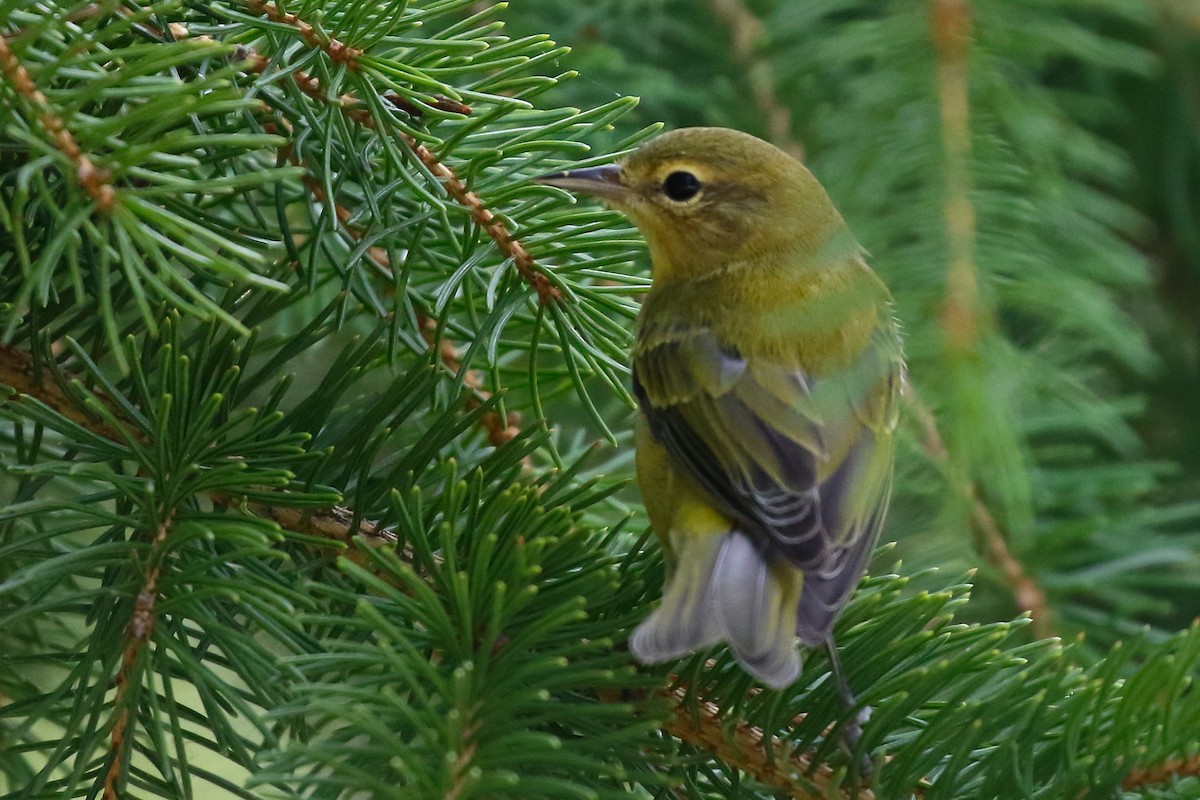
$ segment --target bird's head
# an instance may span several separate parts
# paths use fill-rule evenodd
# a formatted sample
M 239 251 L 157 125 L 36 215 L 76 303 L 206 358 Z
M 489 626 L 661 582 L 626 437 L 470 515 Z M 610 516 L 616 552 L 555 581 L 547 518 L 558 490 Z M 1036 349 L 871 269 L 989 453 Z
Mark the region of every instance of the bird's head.
M 800 162 L 778 148 L 751 135 L 723 128 L 687 128 L 660 135 L 615 164 L 554 173 L 538 178 L 536 182 L 602 198 L 626 214 L 642 232 L 650 248 L 657 283 L 670 278 L 698 277 L 736 262 L 749 262 L 758 258 L 795 257 L 821 252 L 834 234 L 844 229 L 844 223 L 820 184 Z

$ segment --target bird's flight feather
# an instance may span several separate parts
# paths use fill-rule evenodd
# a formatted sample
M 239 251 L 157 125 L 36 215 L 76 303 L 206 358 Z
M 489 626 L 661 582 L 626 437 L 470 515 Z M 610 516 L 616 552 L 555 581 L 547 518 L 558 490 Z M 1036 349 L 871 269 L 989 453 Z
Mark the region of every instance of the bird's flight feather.
M 890 319 L 849 368 L 816 378 L 762 356 L 743 356 L 703 325 L 677 324 L 670 337 L 640 347 L 634 359 L 634 390 L 653 435 L 678 464 L 763 552 L 786 560 L 805 572 L 797 632 L 810 645 L 822 642 L 835 615 L 854 586 L 879 535 L 890 487 L 892 438 L 901 361 Z

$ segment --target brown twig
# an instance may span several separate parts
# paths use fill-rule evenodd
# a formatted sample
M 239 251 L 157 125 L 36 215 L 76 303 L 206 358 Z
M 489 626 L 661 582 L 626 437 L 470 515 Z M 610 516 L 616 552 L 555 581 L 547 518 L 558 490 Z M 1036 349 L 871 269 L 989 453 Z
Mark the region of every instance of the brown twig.
M 335 63 L 343 64 L 356 71 L 359 67 L 358 60 L 362 54 L 361 50 L 347 45 L 332 37 L 324 38 L 318 34 L 314 27 L 294 14 L 283 12 L 272 3 L 261 0 L 247 0 L 247 7 L 253 13 L 264 16 L 275 22 L 288 25 L 296 29 L 304 40 L 312 47 L 326 52 Z
M 1190 777 L 1200 777 L 1200 752 L 1185 758 L 1173 758 L 1151 766 L 1131 770 L 1121 784 L 1123 789 L 1127 791 L 1132 791 L 1148 786 L 1167 783 L 1173 780 Z
M 339 506 L 323 509 L 301 509 L 273 506 L 256 502 L 244 503 L 244 508 L 259 517 L 273 521 L 286 530 L 318 537 L 346 545 L 345 557 L 359 566 L 366 568 L 370 566 L 367 551 L 382 547 L 394 547 L 399 539 L 393 530 L 380 526 L 376 521 L 363 519 L 355 527 L 353 511 Z M 407 543 L 399 553 L 402 559 L 411 562 L 415 556 Z M 239 500 L 233 496 L 213 496 L 216 502 L 235 503 Z
M 477 732 L 478 726 L 474 724 L 465 724 L 460 727 L 459 743 L 453 762 L 450 766 L 452 777 L 452 785 L 444 796 L 444 800 L 456 800 L 460 797 L 476 782 L 476 777 L 471 768 L 472 762 L 477 752 L 478 746 L 474 738 Z
M 950 261 L 947 277 L 947 292 L 941 308 L 941 319 L 948 346 L 955 352 L 971 352 L 976 345 L 979 327 L 977 315 L 978 289 L 974 255 L 975 213 L 971 197 L 972 181 L 970 164 L 971 150 L 967 53 L 971 35 L 971 11 L 968 0 L 930 0 L 930 29 L 937 60 L 937 82 L 944 156 L 944 212 Z
M 96 166 L 88 155 L 84 154 L 62 118 L 52 111 L 48 99 L 37 87 L 29 73 L 11 50 L 7 38 L 0 36 L 0 70 L 16 93 L 25 99 L 36 111 L 37 118 L 53 144 L 72 164 L 76 181 L 95 203 L 98 209 L 106 213 L 111 212 L 115 205 L 117 197 L 108 170 Z
M 487 430 L 489 442 L 494 446 L 498 447 L 510 441 L 520 433 L 519 424 L 520 416 L 514 412 L 503 415 L 493 410 L 485 413 L 479 423 Z M 466 404 L 468 409 L 477 409 L 493 396 L 483 385 L 478 372 L 468 369 L 463 378 L 463 383 L 471 392 Z M 439 347 L 439 356 L 442 362 L 451 373 L 457 374 L 463 367 L 454 343 L 443 337 Z M 437 346 L 437 328 L 436 321 L 426 315 L 418 313 L 418 323 L 421 329 L 422 335 L 431 347 Z
M 807 754 L 795 752 L 784 742 L 743 721 L 735 722 L 731 736 L 725 735 L 720 708 L 713 703 L 703 700 L 689 701 L 684 687 L 664 692 L 671 704 L 671 712 L 662 729 L 681 741 L 710 753 L 717 759 L 750 775 L 757 781 L 798 800 L 826 800 L 830 798 L 849 797 L 837 786 L 835 772 L 826 764 L 815 764 Z M 859 789 L 857 796 L 861 800 L 874 800 L 874 794 L 868 789 Z
M 330 201 L 319 181 L 310 175 L 305 173 L 301 181 L 318 204 L 330 203 L 339 222 L 350 238 L 358 242 L 362 236 L 362 231 L 350 224 L 352 213 L 347 207 L 335 201 Z M 389 276 L 394 274 L 385 248 L 378 246 L 373 246 L 367 249 L 367 256 Z M 299 165 L 300 161 L 292 155 L 290 146 L 285 146 L 284 151 L 295 164 Z
M 532 257 L 519 241 L 512 236 L 507 227 L 459 177 L 433 151 L 406 132 L 396 130 L 393 134 L 403 142 L 442 185 L 449 196 L 467 211 L 475 222 L 492 240 L 505 257 L 511 259 L 520 277 L 533 287 L 543 306 L 563 299 L 561 292 L 536 265 Z M 251 10 L 297 28 L 305 41 L 351 69 L 359 69 L 361 52 L 332 38 L 322 39 L 307 24 L 290 14 L 283 14 L 272 4 L 263 0 L 250 0 Z M 291 76 L 304 93 L 317 101 L 335 105 L 354 122 L 373 130 L 378 130 L 377 122 L 366 107 L 353 95 L 345 94 L 338 98 L 327 97 L 317 79 L 301 71 L 294 71 Z M 253 53 L 242 52 L 250 70 L 262 73 L 266 67 L 266 59 Z
M 791 128 L 791 109 L 778 96 L 772 67 L 769 61 L 760 57 L 756 49 L 764 31 L 762 23 L 742 0 L 712 0 L 712 6 L 715 13 L 728 29 L 733 49 L 733 55 L 742 65 L 749 83 L 755 106 L 764 116 L 769 139 L 774 144 L 798 159 L 803 160 L 804 149 L 801 143 L 793 138 Z
M 1153 5 L 1160 16 L 1160 22 L 1174 30 L 1182 29 L 1189 35 L 1200 34 L 1200 7 L 1193 3 L 1182 3 L 1177 0 L 1154 0 Z
M 1032 633 L 1039 638 L 1047 638 L 1055 635 L 1050 606 L 1045 592 L 1007 545 L 1007 539 L 987 506 L 979 496 L 976 485 L 967 478 L 952 480 L 956 489 L 970 504 L 973 525 L 982 537 L 985 545 L 985 554 L 991 563 L 999 569 L 1012 589 L 1018 607 L 1029 614 Z M 932 460 L 943 465 L 949 464 L 950 455 L 941 436 L 933 413 L 919 398 L 914 387 L 907 383 L 904 393 L 909 407 L 916 417 L 923 431 L 922 445 Z
M 132 701 L 128 698 L 129 688 L 135 677 L 137 658 L 152 636 L 155 620 L 154 609 L 158 598 L 157 583 L 161 573 L 162 549 L 168 537 L 171 522 L 168 518 L 157 526 L 148 559 L 148 566 L 129 622 L 126 628 L 126 643 L 115 681 L 114 715 L 110 734 L 109 765 L 105 775 L 103 800 L 119 800 L 118 785 L 123 775 L 123 757 L 127 748 L 125 734 L 129 723 Z
M 0 383 L 10 387 L 20 394 L 24 394 L 36 399 L 60 415 L 88 430 L 115 441 L 122 441 L 122 436 L 103 421 L 85 411 L 58 383 L 46 380 L 45 370 L 39 369 L 31 355 L 17 348 L 0 344 Z M 6 400 L 0 395 L 0 404 Z
M 488 235 L 505 256 L 511 259 L 520 277 L 533 287 L 542 305 L 548 305 L 563 299 L 560 290 L 550 282 L 546 275 L 537 269 L 532 258 L 519 241 L 512 237 L 505 224 L 486 207 L 478 195 L 468 189 L 461 179 L 430 150 L 407 134 L 400 132 L 400 136 L 409 146 L 417 157 L 433 175 L 441 180 L 448 194 L 469 211 L 473 219 Z
M 445 96 L 436 94 L 431 96 L 429 105 L 439 110 L 465 115 L 472 115 L 472 109 L 467 105 L 461 102 Z M 394 93 L 386 93 L 383 98 L 412 117 L 419 118 L 424 115 L 423 109 L 414 103 Z

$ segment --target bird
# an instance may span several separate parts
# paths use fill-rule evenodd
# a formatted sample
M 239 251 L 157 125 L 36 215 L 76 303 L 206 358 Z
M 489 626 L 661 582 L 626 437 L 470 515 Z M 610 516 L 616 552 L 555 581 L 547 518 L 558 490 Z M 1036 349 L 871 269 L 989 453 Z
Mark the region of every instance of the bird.
M 651 526 L 663 548 L 667 569 L 661 603 L 633 630 L 629 650 L 643 664 L 668 662 L 724 642 L 743 668 L 770 688 L 785 689 L 801 675 L 800 645 L 826 648 L 844 701 L 855 704 L 837 653 L 832 628 L 864 573 L 881 533 L 891 494 L 895 434 L 905 362 L 891 295 L 822 185 L 798 159 L 750 134 L 723 128 L 695 127 L 660 134 L 615 163 L 557 172 L 534 179 L 541 184 L 598 198 L 627 215 L 646 241 L 651 263 L 651 286 L 640 308 L 632 354 L 633 393 L 641 412 L 635 436 L 637 480 Z

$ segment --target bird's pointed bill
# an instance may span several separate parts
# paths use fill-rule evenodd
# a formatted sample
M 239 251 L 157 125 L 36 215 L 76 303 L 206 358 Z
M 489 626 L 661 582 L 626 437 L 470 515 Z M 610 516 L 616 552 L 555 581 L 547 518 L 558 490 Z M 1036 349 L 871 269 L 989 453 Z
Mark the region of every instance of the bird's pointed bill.
M 555 186 L 569 191 L 582 193 L 611 200 L 618 200 L 627 193 L 627 189 L 621 181 L 621 169 L 616 163 L 595 167 L 570 170 L 545 175 L 535 178 L 535 182 L 545 185 Z

